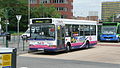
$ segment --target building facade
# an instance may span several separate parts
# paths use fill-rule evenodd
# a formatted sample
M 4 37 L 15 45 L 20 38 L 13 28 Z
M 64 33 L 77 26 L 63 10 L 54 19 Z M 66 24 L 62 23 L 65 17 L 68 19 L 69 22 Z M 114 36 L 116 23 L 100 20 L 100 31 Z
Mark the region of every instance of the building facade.
M 110 18 L 118 15 L 119 13 L 120 15 L 120 1 L 115 1 L 117 2 L 103 2 L 102 5 L 102 20 L 105 21 L 106 21 Z
M 46 6 L 51 6 L 51 5 L 55 7 L 60 13 L 61 14 L 61 18 L 66 18 L 70 19 L 73 18 L 73 0 L 30 0 L 31 7 L 32 6 L 39 6 L 40 4 L 44 4 Z
M 98 16 L 93 16 L 81 17 L 77 16 L 79 17 L 74 17 L 74 19 L 83 20 L 88 20 L 95 21 L 99 21 L 98 18 Z

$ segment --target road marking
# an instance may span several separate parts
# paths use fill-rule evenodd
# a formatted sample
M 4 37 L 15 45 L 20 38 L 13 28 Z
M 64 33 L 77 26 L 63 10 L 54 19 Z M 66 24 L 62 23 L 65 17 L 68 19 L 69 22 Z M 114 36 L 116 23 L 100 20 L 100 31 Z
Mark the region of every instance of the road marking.
M 29 68 L 27 67 L 19 67 L 22 68 Z

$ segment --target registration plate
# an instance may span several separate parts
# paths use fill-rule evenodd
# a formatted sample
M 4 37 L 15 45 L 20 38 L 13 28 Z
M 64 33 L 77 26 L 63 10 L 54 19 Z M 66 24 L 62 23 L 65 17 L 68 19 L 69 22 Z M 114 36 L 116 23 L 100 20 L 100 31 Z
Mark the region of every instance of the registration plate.
M 45 50 L 43 49 L 37 49 L 40 50 Z
M 111 39 L 107 39 L 105 40 L 109 40 Z

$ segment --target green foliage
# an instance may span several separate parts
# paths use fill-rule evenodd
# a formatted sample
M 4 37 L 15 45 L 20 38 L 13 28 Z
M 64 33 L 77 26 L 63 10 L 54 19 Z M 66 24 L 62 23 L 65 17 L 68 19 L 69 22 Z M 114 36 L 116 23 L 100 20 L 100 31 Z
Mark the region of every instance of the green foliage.
M 54 6 L 51 6 L 47 7 L 43 5 L 38 6 L 40 7 L 32 7 L 31 10 L 31 17 L 34 18 L 47 18 L 45 17 L 54 18 L 60 18 L 60 13 L 56 10 Z
M 27 29 L 27 24 L 28 26 L 27 20 L 28 16 L 27 18 L 27 5 L 26 5 L 22 3 L 17 0 L 0 0 L 0 15 L 2 18 L 2 22 L 0 22 L 2 25 L 3 30 L 5 30 L 5 22 L 6 24 L 5 20 L 8 19 L 9 21 L 9 29 L 8 27 L 9 31 L 18 31 L 16 30 L 17 28 L 17 22 L 16 15 L 22 15 L 22 18 L 20 22 L 20 27 L 23 27 L 19 29 L 22 30 L 20 31 Z
M 8 31 L 17 31 L 17 22 L 16 15 L 22 15 L 22 17 L 20 21 L 20 31 L 26 31 L 26 30 L 28 27 L 28 4 L 27 0 L 0 0 L 0 17 L 2 17 L 2 22 L 1 20 L 0 24 L 2 24 L 2 27 L 5 32 L 5 27 L 6 23 L 5 20 L 9 20 Z M 43 5 L 42 5 L 35 7 L 31 7 L 31 11 L 30 9 L 31 12 L 30 17 L 33 18 L 47 18 L 45 17 L 54 18 L 58 18 L 60 17 L 60 13 L 58 13 L 58 11 L 54 8 L 56 7 L 52 6 L 47 7 Z

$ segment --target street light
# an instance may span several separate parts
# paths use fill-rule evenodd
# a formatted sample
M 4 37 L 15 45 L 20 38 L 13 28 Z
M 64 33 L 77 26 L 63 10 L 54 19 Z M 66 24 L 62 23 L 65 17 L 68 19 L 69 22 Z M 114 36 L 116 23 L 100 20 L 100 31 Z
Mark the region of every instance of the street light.
M 28 25 L 30 25 L 30 0 L 28 0 Z
M 6 20 L 6 34 L 8 32 L 8 28 L 9 20 Z
M 0 23 L 1 21 L 1 16 L 0 18 Z
M 0 23 L 0 35 L 1 35 L 2 30 L 1 25 Z M 0 18 L 0 22 L 1 22 L 1 16 Z

